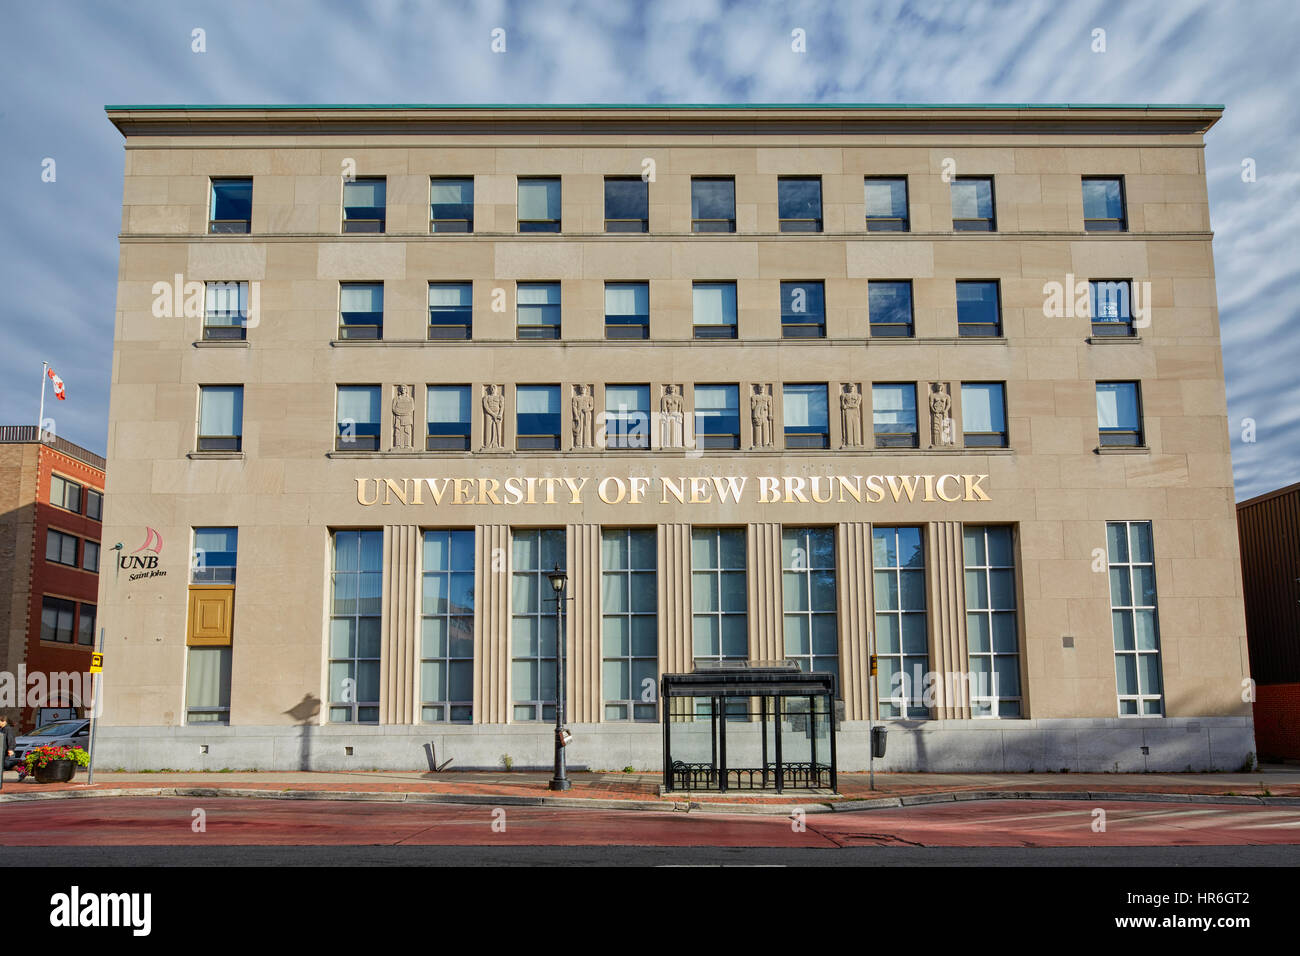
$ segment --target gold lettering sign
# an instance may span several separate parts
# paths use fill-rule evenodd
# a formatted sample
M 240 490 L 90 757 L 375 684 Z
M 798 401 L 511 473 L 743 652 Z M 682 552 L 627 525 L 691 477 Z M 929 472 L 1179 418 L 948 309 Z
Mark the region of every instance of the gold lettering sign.
M 984 502 L 992 500 L 982 484 L 990 477 L 986 474 L 792 476 L 757 476 L 753 481 L 747 476 L 609 476 L 596 480 L 585 477 L 429 478 L 356 478 L 358 504 L 363 506 L 390 505 L 460 505 L 583 504 L 593 496 L 603 503 L 637 505 L 646 502 L 687 505 L 736 503 L 777 504 Z

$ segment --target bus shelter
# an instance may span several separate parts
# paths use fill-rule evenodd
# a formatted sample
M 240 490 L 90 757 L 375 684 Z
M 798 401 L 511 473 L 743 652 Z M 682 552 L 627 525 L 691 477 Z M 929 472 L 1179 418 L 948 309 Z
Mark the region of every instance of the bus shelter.
M 727 662 L 716 665 L 700 665 L 691 673 L 662 675 L 664 788 L 668 791 L 755 789 L 788 789 L 837 790 L 834 720 L 835 674 L 822 672 L 805 673 L 792 663 Z

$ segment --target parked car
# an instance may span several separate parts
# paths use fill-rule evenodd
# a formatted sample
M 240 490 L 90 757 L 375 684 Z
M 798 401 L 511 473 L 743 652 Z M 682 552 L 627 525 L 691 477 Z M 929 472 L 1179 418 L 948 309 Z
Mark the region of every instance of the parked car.
M 57 721 L 38 728 L 29 733 L 16 738 L 14 749 L 14 757 L 21 760 L 30 749 L 41 746 L 76 746 L 86 749 L 89 739 L 89 719 L 76 719 Z M 24 769 L 18 769 L 20 780 L 26 775 Z

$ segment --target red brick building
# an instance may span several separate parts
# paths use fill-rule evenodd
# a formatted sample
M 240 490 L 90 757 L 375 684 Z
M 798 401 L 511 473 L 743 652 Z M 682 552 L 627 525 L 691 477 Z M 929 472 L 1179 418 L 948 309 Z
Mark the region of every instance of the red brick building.
M 1250 667 L 1255 683 L 1254 721 L 1259 758 L 1300 760 L 1300 482 L 1237 504 Z
M 39 441 L 36 426 L 0 426 L 0 671 L 8 675 L 0 685 L 0 712 L 17 722 L 20 732 L 31 729 L 40 718 L 83 714 L 89 689 L 86 677 L 95 640 L 98 572 L 103 555 L 101 532 L 105 462 L 102 457 L 59 437 Z M 44 697 L 46 708 L 38 712 L 31 697 Z M 82 675 L 80 680 L 57 679 L 51 675 Z

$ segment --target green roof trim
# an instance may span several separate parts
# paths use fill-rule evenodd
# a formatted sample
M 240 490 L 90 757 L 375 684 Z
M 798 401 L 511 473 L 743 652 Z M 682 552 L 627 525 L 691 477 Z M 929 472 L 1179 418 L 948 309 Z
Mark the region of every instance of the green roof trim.
M 936 109 L 969 110 L 1060 110 L 1224 110 L 1224 104 L 1165 104 L 977 103 L 942 104 L 930 103 L 903 104 L 895 103 L 763 103 L 743 104 L 690 103 L 670 104 L 511 104 L 493 103 L 461 104 L 236 104 L 224 105 L 206 104 L 196 105 L 172 104 L 106 105 L 105 111 L 181 110 L 185 111 L 258 110 L 584 110 L 825 110 L 848 109 L 896 110 Z

